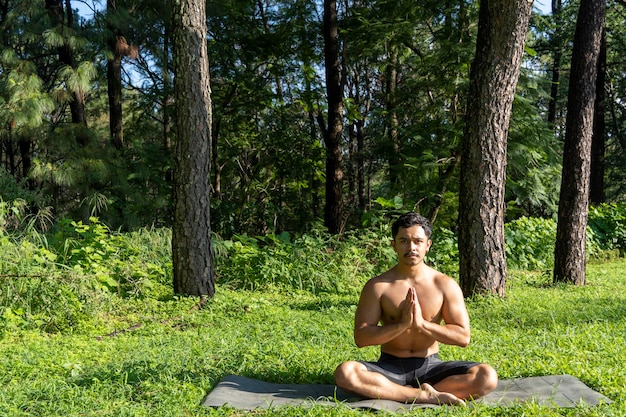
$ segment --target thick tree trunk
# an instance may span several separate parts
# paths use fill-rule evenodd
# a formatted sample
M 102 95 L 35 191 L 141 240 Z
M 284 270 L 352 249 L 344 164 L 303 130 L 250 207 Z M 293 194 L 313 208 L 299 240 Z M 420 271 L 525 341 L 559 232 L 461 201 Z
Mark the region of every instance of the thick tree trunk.
M 504 234 L 504 197 L 506 173 L 506 153 L 510 114 L 524 50 L 524 43 L 531 11 L 532 1 L 524 0 L 482 0 L 480 8 L 476 55 L 471 68 L 468 106 L 463 140 L 459 213 L 460 226 L 459 241 L 460 267 L 460 283 L 466 297 L 474 293 L 490 293 L 504 295 L 507 275 Z
M 324 16 L 323 21 L 326 86 L 328 98 L 328 126 L 325 132 L 324 137 L 326 148 L 326 199 L 324 217 L 326 226 L 331 234 L 339 234 L 343 227 L 343 182 L 342 151 L 341 142 L 343 126 L 343 97 L 341 85 L 341 75 L 339 67 L 337 13 L 336 0 L 324 0 Z
M 174 69 L 175 124 L 176 142 L 174 180 L 174 216 L 172 240 L 174 283 L 174 292 L 187 295 L 212 296 L 215 290 L 210 220 L 210 157 L 211 135 L 211 108 L 209 70 L 206 35 L 206 13 L 204 0 L 171 0 L 173 15 L 173 48 L 175 52 L 173 65 Z
M 586 280 L 586 231 L 588 212 L 591 149 L 598 63 L 605 16 L 605 0 L 582 0 L 579 9 L 573 48 L 569 88 L 563 163 L 563 170 L 560 194 L 555 252 L 554 281 L 584 285 Z

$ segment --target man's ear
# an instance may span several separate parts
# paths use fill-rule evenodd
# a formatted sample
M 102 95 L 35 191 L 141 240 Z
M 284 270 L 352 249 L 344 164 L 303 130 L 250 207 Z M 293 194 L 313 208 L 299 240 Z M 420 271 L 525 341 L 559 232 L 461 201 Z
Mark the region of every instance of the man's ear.
M 432 245 L 432 241 L 430 238 L 428 241 L 427 252 L 429 251 Z
M 393 239 L 389 242 L 391 243 L 391 246 L 394 250 L 395 248 L 395 239 Z

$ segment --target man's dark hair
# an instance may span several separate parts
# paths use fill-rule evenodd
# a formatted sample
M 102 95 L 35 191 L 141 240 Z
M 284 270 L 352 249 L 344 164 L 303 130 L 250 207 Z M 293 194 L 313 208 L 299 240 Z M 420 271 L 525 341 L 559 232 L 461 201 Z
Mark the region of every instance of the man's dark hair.
M 413 212 L 409 212 L 402 215 L 397 219 L 396 219 L 392 225 L 392 237 L 394 240 L 397 235 L 400 228 L 408 228 L 415 225 L 418 225 L 422 227 L 428 239 L 430 239 L 432 232 L 432 226 L 430 222 L 426 217 L 422 216 L 417 213 Z

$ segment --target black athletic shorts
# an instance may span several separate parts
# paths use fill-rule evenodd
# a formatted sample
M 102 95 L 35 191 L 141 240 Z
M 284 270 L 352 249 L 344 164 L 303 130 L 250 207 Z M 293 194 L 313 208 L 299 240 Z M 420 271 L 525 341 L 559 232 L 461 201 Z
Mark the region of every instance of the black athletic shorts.
M 479 362 L 463 361 L 443 361 L 439 358 L 438 354 L 434 354 L 425 358 L 409 357 L 411 358 L 400 358 L 383 352 L 377 362 L 369 362 L 361 361 L 369 371 L 380 373 L 392 381 L 400 385 L 408 385 L 416 387 L 423 383 L 427 383 L 433 385 L 450 376 L 467 373 L 470 368 L 480 364 Z

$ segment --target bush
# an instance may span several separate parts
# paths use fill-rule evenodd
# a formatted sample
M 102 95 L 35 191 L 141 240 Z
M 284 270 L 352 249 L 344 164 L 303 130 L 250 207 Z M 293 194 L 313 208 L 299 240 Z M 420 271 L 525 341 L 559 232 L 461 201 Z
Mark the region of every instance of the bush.
M 3 336 L 5 332 L 15 329 L 32 330 L 39 329 L 47 332 L 70 331 L 81 328 L 88 316 L 88 311 L 96 305 L 93 301 L 98 295 L 89 286 L 85 286 L 82 277 L 70 271 L 59 269 L 56 263 L 56 255 L 44 247 L 26 239 L 15 241 L 6 236 L 0 236 L 0 332 Z
M 348 233 L 340 239 L 323 233 L 313 233 L 292 238 L 288 233 L 258 237 L 253 237 L 242 235 L 235 236 L 230 240 L 216 241 L 215 246 L 225 254 L 216 257 L 219 282 L 234 287 L 254 290 L 273 285 L 312 291 L 349 292 L 359 290 L 364 280 L 378 274 L 391 265 L 396 256 L 389 245 L 389 237 L 384 237 L 382 231 L 362 230 L 355 233 Z
M 556 234 L 556 222 L 551 219 L 544 219 L 536 218 L 522 217 L 506 224 L 505 229 L 506 253 L 508 266 L 515 269 L 542 270 L 553 268 L 554 260 L 554 250 Z
M 124 296 L 158 296 L 171 290 L 162 288 L 166 285 L 171 286 L 171 233 L 154 230 L 144 229 L 127 234 L 113 233 L 96 218 L 92 217 L 89 224 L 64 219 L 59 225 L 53 237 L 53 247 L 59 258 L 58 263 L 80 273 L 95 279 L 95 283 L 105 290 Z
M 122 234 L 112 232 L 95 218 L 88 224 L 66 220 L 59 223 L 53 236 L 43 235 L 31 229 L 12 234 L 0 233 L 0 333 L 14 328 L 43 330 L 48 332 L 71 331 L 88 325 L 103 303 L 110 304 L 114 296 L 158 299 L 172 296 L 171 233 L 168 229 L 143 229 L 135 232 Z
M 617 250 L 622 256 L 626 250 L 626 203 L 614 203 L 610 204 L 603 204 L 590 208 L 588 221 L 589 227 L 592 231 L 592 237 L 597 248 L 604 251 L 613 251 Z

